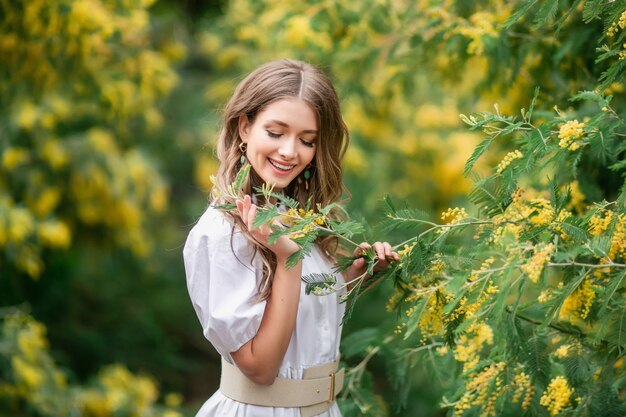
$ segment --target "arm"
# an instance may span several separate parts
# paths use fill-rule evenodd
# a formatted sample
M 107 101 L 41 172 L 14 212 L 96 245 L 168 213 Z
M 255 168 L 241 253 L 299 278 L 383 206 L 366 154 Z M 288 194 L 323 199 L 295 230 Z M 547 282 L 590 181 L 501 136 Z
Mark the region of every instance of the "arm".
M 289 344 L 295 326 L 300 294 L 302 265 L 300 261 L 294 268 L 286 269 L 286 259 L 300 247 L 284 235 L 276 244 L 270 246 L 267 240 L 272 231 L 268 225 L 257 229 L 252 228 L 257 208 L 250 202 L 250 197 L 246 196 L 243 202 L 237 202 L 242 218 L 255 239 L 274 252 L 277 258 L 277 267 L 273 278 L 271 294 L 267 300 L 265 309 L 259 329 L 256 335 L 231 355 L 237 366 L 248 378 L 257 383 L 267 385 L 272 384 L 277 374 Z
M 257 383 L 267 385 L 272 384 L 277 374 L 289 344 L 295 326 L 300 293 L 301 263 L 290 269 L 286 269 L 284 262 L 279 262 L 273 280 L 271 294 L 267 301 L 262 321 L 257 334 L 237 351 L 230 354 L 238 367 L 248 378 Z

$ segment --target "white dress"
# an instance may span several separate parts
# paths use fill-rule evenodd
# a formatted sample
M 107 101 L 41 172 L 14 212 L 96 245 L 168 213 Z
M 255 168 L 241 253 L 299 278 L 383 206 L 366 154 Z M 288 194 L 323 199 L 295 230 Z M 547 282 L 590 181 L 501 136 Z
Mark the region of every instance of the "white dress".
M 238 228 L 232 229 L 232 222 L 219 210 L 209 207 L 190 232 L 183 251 L 188 290 L 194 308 L 201 323 L 205 336 L 227 362 L 234 363 L 229 353 L 237 350 L 256 335 L 261 322 L 266 301 L 255 302 L 262 274 L 262 263 L 259 255 L 253 256 L 253 247 L 240 232 Z M 301 379 L 306 368 L 338 359 L 341 331 L 341 321 L 345 306 L 339 303 L 339 295 L 335 293 L 324 296 L 306 295 L 302 284 L 296 324 L 278 375 L 285 378 Z M 195 417 L 300 417 L 299 408 L 283 408 L 249 405 L 227 398 L 218 390 L 202 406 Z M 333 273 L 333 267 L 317 247 L 302 261 L 302 274 L 317 273 Z M 335 402 L 330 409 L 319 415 L 325 417 L 342 417 Z M 338 283 L 344 283 L 341 274 L 334 273 Z

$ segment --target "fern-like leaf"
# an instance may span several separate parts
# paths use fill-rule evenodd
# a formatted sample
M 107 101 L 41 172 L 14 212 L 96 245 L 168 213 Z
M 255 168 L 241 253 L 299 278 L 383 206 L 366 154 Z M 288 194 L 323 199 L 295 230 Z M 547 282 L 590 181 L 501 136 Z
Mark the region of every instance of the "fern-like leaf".
M 313 273 L 302 276 L 302 281 L 306 283 L 305 290 L 305 294 L 325 295 L 334 292 L 334 286 L 336 283 L 336 279 L 333 274 L 323 273 Z

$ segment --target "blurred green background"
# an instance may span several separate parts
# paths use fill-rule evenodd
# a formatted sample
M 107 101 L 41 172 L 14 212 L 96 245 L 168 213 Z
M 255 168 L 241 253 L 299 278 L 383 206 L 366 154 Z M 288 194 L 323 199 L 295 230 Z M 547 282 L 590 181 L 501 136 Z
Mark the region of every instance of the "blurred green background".
M 510 16 L 515 6 L 503 1 L 462 2 L 396 1 L 286 1 L 60 0 L 0 1 L 0 310 L 4 323 L 0 348 L 0 414 L 17 416 L 64 415 L 112 416 L 155 415 L 171 417 L 193 414 L 218 386 L 220 358 L 205 339 L 187 296 L 181 253 L 186 234 L 207 205 L 210 176 L 218 167 L 213 153 L 221 109 L 239 80 L 260 63 L 284 57 L 307 60 L 325 69 L 335 82 L 352 139 L 345 163 L 345 180 L 352 197 L 346 206 L 353 217 L 374 226 L 381 215 L 380 199 L 388 193 L 398 202 L 432 213 L 435 218 L 448 207 L 463 206 L 472 182 L 462 176 L 463 165 L 482 137 L 462 127 L 458 114 L 489 108 L 497 101 L 502 112 L 512 112 L 528 101 L 538 80 L 552 80 L 543 86 L 558 103 L 567 97 L 563 84 L 585 85 L 578 68 L 557 61 L 546 62 L 550 44 L 530 45 L 516 57 L 505 56 L 511 66 L 501 73 L 493 73 L 493 53 L 505 43 L 497 27 Z M 452 383 L 452 375 L 437 374 L 426 362 L 415 375 L 408 406 L 396 415 L 444 416 L 438 405 L 442 389 Z M 397 318 L 384 309 L 391 287 L 382 285 L 367 293 L 344 330 L 345 337 L 370 326 L 384 334 L 393 332 Z M 382 415 L 395 413 L 395 390 L 387 380 L 383 354 L 371 362 L 375 391 L 380 395 Z M 403 234 L 383 235 L 373 230 L 365 239 L 405 240 Z M 481 159 L 477 173 L 500 160 L 497 154 Z M 586 43 L 568 45 L 573 56 Z M 618 83 L 612 87 L 618 95 L 624 88 Z M 560 65 L 561 75 L 549 71 Z

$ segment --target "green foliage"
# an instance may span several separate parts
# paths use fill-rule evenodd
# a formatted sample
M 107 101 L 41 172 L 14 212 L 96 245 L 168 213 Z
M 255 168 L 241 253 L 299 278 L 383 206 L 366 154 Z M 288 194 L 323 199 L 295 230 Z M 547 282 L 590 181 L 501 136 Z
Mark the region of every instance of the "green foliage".
M 4 410 L 21 415 L 54 416 L 82 415 L 86 416 L 109 415 L 148 415 L 160 417 L 179 417 L 183 415 L 173 407 L 168 407 L 157 403 L 158 389 L 153 379 L 144 375 L 135 375 L 119 363 L 102 369 L 98 378 L 84 386 L 73 384 L 69 379 L 67 374 L 50 356 L 45 327 L 31 317 L 18 312 L 4 312 L 1 320 L 0 337 L 0 346 L 2 346 L 2 365 L 3 371 L 2 388 L 0 392 L 0 403 Z M 22 414 L 22 410 L 31 410 L 33 414 Z
M 223 14 L 202 24 L 189 42 L 191 57 L 176 76 L 173 64 L 186 54 L 179 42 L 152 43 L 170 36 L 159 25 L 149 34 L 148 1 L 103 1 L 3 2 L 0 8 L 0 107 L 0 258 L 2 303 L 31 302 L 36 313 L 47 317 L 53 343 L 63 342 L 56 354 L 72 368 L 80 356 L 90 358 L 92 370 L 102 364 L 101 328 L 131 334 L 135 323 L 151 336 L 150 352 L 162 352 L 171 343 L 205 346 L 179 328 L 183 310 L 167 288 L 180 288 L 181 261 L 169 253 L 183 240 L 180 224 L 189 224 L 207 204 L 190 180 L 194 169 L 197 186 L 208 191 L 217 162 L 207 156 L 205 141 L 216 133 L 207 127 L 206 110 L 221 107 L 239 76 L 262 62 L 285 56 L 307 59 L 329 71 L 339 91 L 353 143 L 344 163 L 353 206 L 378 222 L 375 229 L 388 234 L 404 257 L 401 263 L 354 286 L 349 292 L 344 357 L 351 368 L 340 404 L 345 415 L 386 415 L 408 398 L 405 415 L 434 415 L 441 401 L 452 415 L 533 415 L 624 416 L 624 331 L 623 217 L 626 200 L 624 122 L 624 1 L 572 0 L 361 2 L 316 1 L 295 3 L 237 0 L 223 4 Z M 314 217 L 298 214 L 290 228 L 276 227 L 273 238 L 292 232 L 303 248 L 290 262 L 303 257 L 315 238 L 335 233 L 353 241 L 368 230 L 356 222 L 330 221 L 309 234 Z M 549 404 L 563 376 L 571 393 L 562 408 Z M 112 350 L 139 368 L 147 363 L 132 357 L 133 350 L 119 346 Z M 364 343 L 348 338 L 355 322 L 378 328 L 359 334 Z M 374 196 L 391 193 L 385 216 L 378 214 Z M 391 286 L 393 294 L 386 307 L 394 313 L 381 320 L 378 307 Z M 441 224 L 433 214 L 452 204 L 468 208 L 449 212 Z M 6 406 L 18 413 L 35 402 L 21 399 Z M 147 300 L 138 311 L 137 301 L 119 292 L 120 287 Z M 333 208 L 303 207 L 327 218 Z M 179 363 L 172 368 L 186 374 L 199 367 Z M 3 350 L 2 375 L 14 375 Z M 337 270 L 345 270 L 356 258 L 342 257 Z M 163 117 L 163 99 L 178 85 Z M 418 408 L 426 392 L 433 397 L 428 408 Z M 164 340 L 168 321 L 177 341 Z M 162 250 L 154 257 L 135 259 L 150 254 L 150 245 Z M 475 180 L 472 188 L 460 177 L 461 171 Z M 103 394 L 105 387 L 95 381 L 88 387 Z M 277 211 L 268 211 L 261 223 L 276 218 Z M 372 303 L 366 314 L 358 314 L 365 300 Z M 167 219 L 155 218 L 170 203 Z M 177 30 L 171 38 L 185 39 L 185 30 Z M 83 378 L 91 370 L 72 369 Z M 281 201 L 290 209 L 300 209 L 293 202 Z M 366 254 L 372 273 L 374 258 Z M 100 313 L 115 308 L 117 315 Z M 312 276 L 312 284 L 326 278 Z

